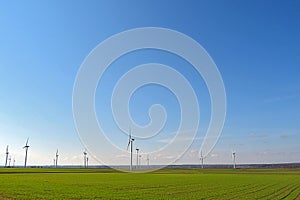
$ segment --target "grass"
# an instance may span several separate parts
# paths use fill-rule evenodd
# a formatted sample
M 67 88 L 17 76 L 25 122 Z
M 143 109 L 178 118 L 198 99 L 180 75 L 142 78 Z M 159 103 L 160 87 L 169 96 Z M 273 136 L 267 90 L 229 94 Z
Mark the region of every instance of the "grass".
M 123 173 L 108 169 L 0 169 L 0 199 L 300 199 L 300 169 L 258 169 L 236 170 L 226 169 L 222 170 L 176 169 L 166 169 L 150 173 L 139 173 L 135 174 Z

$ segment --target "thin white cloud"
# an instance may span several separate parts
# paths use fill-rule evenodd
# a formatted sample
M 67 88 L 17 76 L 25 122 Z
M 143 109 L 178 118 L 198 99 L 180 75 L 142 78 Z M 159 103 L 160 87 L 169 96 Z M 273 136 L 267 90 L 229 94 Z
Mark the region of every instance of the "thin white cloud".
M 174 139 L 174 142 L 181 142 L 195 140 L 203 140 L 203 137 L 178 137 L 175 139 L 173 138 L 170 138 L 157 140 L 157 142 L 164 143 L 168 143 L 173 142 L 173 139 Z
M 247 134 L 249 137 L 258 138 L 266 138 L 270 136 L 267 134 L 263 134 L 251 132 Z
M 210 157 L 214 158 L 215 157 L 219 157 L 219 155 L 217 154 L 210 154 Z
M 279 136 L 279 137 L 283 139 L 286 139 L 294 136 L 294 134 L 284 133 Z
M 120 154 L 115 156 L 117 158 L 129 158 L 129 155 L 125 154 Z
M 263 103 L 274 103 L 283 101 L 287 101 L 292 99 L 299 98 L 300 96 L 299 94 L 292 94 L 290 95 L 280 96 L 278 97 L 274 97 L 263 100 Z

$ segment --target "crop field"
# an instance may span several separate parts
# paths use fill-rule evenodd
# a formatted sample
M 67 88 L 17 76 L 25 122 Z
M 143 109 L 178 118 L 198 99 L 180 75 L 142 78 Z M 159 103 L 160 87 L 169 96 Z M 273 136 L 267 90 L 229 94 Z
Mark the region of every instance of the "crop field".
M 214 170 L 204 169 L 165 169 L 149 173 L 123 173 L 108 169 L 7 169 L 2 168 L 0 171 L 0 199 L 300 199 L 300 169 L 239 169 L 235 170 L 227 169 L 218 169 Z

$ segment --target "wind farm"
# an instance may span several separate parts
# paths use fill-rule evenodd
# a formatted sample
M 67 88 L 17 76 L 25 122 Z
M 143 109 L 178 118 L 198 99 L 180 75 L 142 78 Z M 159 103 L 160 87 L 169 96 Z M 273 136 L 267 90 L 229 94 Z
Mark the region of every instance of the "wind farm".
M 9 146 L 7 145 L 4 153 L 5 164 L 3 168 L 0 168 L 0 197 L 6 199 L 82 199 L 95 199 L 99 198 L 108 199 L 131 199 L 131 196 L 127 196 L 121 191 L 126 189 L 127 193 L 135 193 L 135 198 L 159 199 L 197 199 L 200 197 L 204 199 L 242 198 L 245 199 L 298 199 L 300 194 L 300 164 L 255 165 L 243 164 L 237 164 L 237 153 L 235 149 L 228 153 L 232 159 L 232 163 L 220 165 L 215 165 L 204 163 L 204 156 L 202 151 L 200 151 L 198 164 L 190 165 L 171 165 L 158 169 L 159 167 L 154 165 L 150 165 L 150 155 L 146 154 L 144 163 L 142 160 L 142 150 L 138 140 L 134 139 L 130 128 L 128 136 L 126 151 L 129 153 L 128 165 L 111 167 L 107 166 L 95 165 L 89 166 L 88 162 L 89 158 L 87 148 L 82 151 L 83 164 L 73 165 L 58 165 L 60 155 L 58 147 L 56 150 L 53 165 L 37 166 L 27 164 L 27 160 L 33 152 L 28 153 L 29 145 L 29 138 L 27 138 L 25 146 L 21 147 L 25 150 L 25 161 L 24 166 L 15 166 L 15 159 L 9 151 Z M 122 169 L 128 167 L 130 173 L 124 173 Z M 47 191 L 43 190 L 46 182 Z M 132 165 L 135 160 L 136 162 L 135 166 Z M 19 189 L 24 187 L 29 189 Z M 144 171 L 143 175 L 139 174 Z
M 89 155 L 86 147 L 81 153 L 81 158 L 84 162 L 71 165 L 67 165 L 59 164 L 59 157 L 61 161 L 64 155 L 57 148 L 55 152 L 55 156 L 53 160 L 53 165 L 33 165 L 27 163 L 28 159 L 32 161 L 30 157 L 37 149 L 29 151 L 30 146 L 36 146 L 33 144 L 29 145 L 29 138 L 27 138 L 24 146 L 18 147 L 25 150 L 25 161 L 24 165 L 15 165 L 15 158 L 9 150 L 9 145 L 7 145 L 3 153 L 5 162 L 2 169 L 0 166 L 0 197 L 6 199 L 93 199 L 101 198 L 106 199 L 131 199 L 133 196 L 127 196 L 121 191 L 125 190 L 130 193 L 135 193 L 134 198 L 159 199 L 197 199 L 200 197 L 204 199 L 221 199 L 225 198 L 233 199 L 237 198 L 250 199 L 299 199 L 300 191 L 300 163 L 256 164 L 247 164 L 239 163 L 236 150 L 228 151 L 228 157 L 231 157 L 231 162 L 219 164 L 211 164 L 203 161 L 211 154 L 205 156 L 202 150 L 199 151 L 198 163 L 194 164 L 173 164 L 165 166 L 150 164 L 150 155 L 147 153 L 143 153 L 143 146 L 141 141 L 133 136 L 131 127 L 128 133 L 128 138 L 122 142 L 128 144 L 124 150 L 127 154 L 127 164 L 123 165 L 89 165 L 89 157 L 93 158 L 93 155 Z M 45 184 L 48 189 L 44 190 Z M 20 189 L 24 187 L 29 189 Z
M 32 161 L 30 157 L 37 149 L 29 151 L 29 138 L 27 138 L 25 145 L 21 147 L 25 152 L 25 161 L 24 165 L 15 166 L 15 159 L 9 149 L 9 145 L 7 145 L 3 153 L 5 161 L 3 168 L 0 168 L 0 197 L 4 199 L 99 199 L 131 199 L 133 196 L 124 195 L 123 190 L 127 193 L 134 193 L 134 198 L 149 199 L 197 199 L 200 197 L 204 199 L 221 199 L 225 198 L 233 199 L 237 198 L 248 199 L 298 199 L 300 194 L 300 163 L 290 163 L 263 165 L 255 165 L 238 163 L 237 154 L 237 150 L 232 150 L 228 152 L 228 156 L 232 158 L 232 163 L 224 164 L 210 164 L 203 161 L 205 157 L 201 149 L 199 155 L 199 162 L 195 164 L 159 166 L 150 163 L 150 157 L 148 153 L 143 154 L 141 142 L 133 136 L 131 129 L 129 129 L 127 141 L 127 148 L 124 148 L 128 156 L 127 165 L 112 166 L 94 165 L 89 165 L 89 157 L 88 150 L 81 151 L 81 157 L 84 161 L 75 165 L 59 165 L 59 158 L 64 157 L 57 147 L 53 161 L 53 165 L 40 165 L 42 166 L 31 165 L 27 163 L 28 158 Z M 30 146 L 35 146 L 32 142 Z

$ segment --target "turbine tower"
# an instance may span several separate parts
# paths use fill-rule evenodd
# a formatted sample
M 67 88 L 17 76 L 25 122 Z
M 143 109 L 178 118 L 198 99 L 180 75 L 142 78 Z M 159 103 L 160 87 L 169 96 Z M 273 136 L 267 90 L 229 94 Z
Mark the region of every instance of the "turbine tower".
M 5 167 L 7 167 L 8 156 L 9 154 L 8 148 L 9 146 L 7 144 L 6 153 L 6 158 L 5 163 Z
M 131 135 L 131 128 L 129 131 L 129 138 L 127 147 L 127 151 L 130 145 L 130 171 L 132 171 L 132 158 L 133 148 L 133 144 L 134 140 Z
M 13 167 L 15 167 L 15 156 L 13 159 Z
M 87 168 L 87 154 L 86 150 L 83 152 L 84 156 L 84 168 Z
M 56 157 L 55 162 L 55 166 L 57 169 L 58 159 L 59 155 L 58 154 L 58 150 L 57 148 L 56 154 L 55 158 Z
M 233 168 L 236 169 L 236 152 L 234 151 L 232 152 L 233 162 Z
M 204 158 L 202 152 L 202 150 L 200 155 L 201 165 L 202 170 L 204 167 Z
M 87 156 L 86 160 L 86 164 L 88 169 L 88 162 L 89 158 Z
M 136 148 L 137 156 L 137 161 L 136 168 L 138 168 L 139 164 L 139 156 L 138 152 L 139 154 L 139 150 L 140 149 Z
M 24 168 L 26 168 L 27 164 L 27 157 L 28 149 L 30 146 L 29 147 L 28 142 L 29 138 L 28 137 L 25 145 L 23 148 L 24 150 L 25 148 L 25 161 Z

